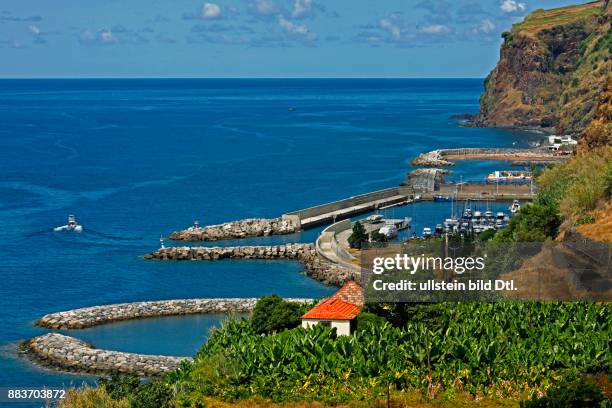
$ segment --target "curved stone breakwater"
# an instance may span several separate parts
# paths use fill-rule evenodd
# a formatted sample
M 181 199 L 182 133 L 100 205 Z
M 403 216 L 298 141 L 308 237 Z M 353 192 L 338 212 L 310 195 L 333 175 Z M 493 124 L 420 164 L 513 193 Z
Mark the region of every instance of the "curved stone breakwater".
M 175 261 L 186 260 L 194 261 L 201 260 L 246 259 L 280 260 L 285 259 L 297 260 L 303 263 L 307 275 L 321 282 L 329 285 L 340 286 L 350 280 L 359 280 L 359 272 L 330 262 L 317 255 L 315 246 L 311 244 L 299 243 L 273 246 L 211 247 L 171 247 L 161 248 L 149 254 L 145 254 L 144 258 L 164 261 L 171 260 Z
M 210 298 L 208 299 L 184 299 L 127 303 L 106 305 L 82 308 L 48 314 L 44 316 L 36 322 L 37 326 L 53 329 L 77 329 L 90 327 L 111 322 L 139 318 L 199 314 L 241 313 L 251 311 L 257 302 L 257 298 Z M 297 299 L 289 298 L 288 301 L 299 302 L 309 302 L 311 299 Z
M 168 237 L 172 240 L 181 241 L 213 241 L 251 237 L 288 234 L 297 232 L 300 228 L 299 223 L 291 218 L 283 217 L 269 219 L 248 219 L 203 227 L 190 227 L 184 230 L 174 232 Z
M 138 354 L 98 349 L 89 344 L 75 338 L 55 333 L 49 333 L 34 338 L 23 343 L 24 351 L 35 360 L 46 366 L 70 371 L 83 372 L 95 374 L 131 374 L 143 377 L 157 376 L 176 369 L 181 361 L 192 359 L 188 357 L 182 357 Z

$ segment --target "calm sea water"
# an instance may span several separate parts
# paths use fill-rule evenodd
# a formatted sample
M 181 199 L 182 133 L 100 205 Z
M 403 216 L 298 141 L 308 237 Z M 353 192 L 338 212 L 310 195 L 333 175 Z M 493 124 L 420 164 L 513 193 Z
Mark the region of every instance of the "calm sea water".
M 294 262 L 226 261 L 214 263 L 171 263 L 145 262 L 139 256 L 159 246 L 159 236 L 191 224 L 195 217 L 205 224 L 249 217 L 264 217 L 399 184 L 410 169 L 409 161 L 418 153 L 437 147 L 525 145 L 535 135 L 501 130 L 462 128 L 449 116 L 454 113 L 477 112 L 482 80 L 62 80 L 0 81 L 0 386 L 79 384 L 86 377 L 45 371 L 14 355 L 17 342 L 45 332 L 33 326 L 33 320 L 50 312 L 105 303 L 195 297 L 248 297 L 276 293 L 283 296 L 321 297 L 334 291 L 302 275 L 300 264 Z M 219 323 L 220 316 L 194 316 L 125 322 L 70 333 L 97 346 L 132 352 L 192 355 L 204 341 L 209 329 Z M 448 204 L 423 203 L 396 212 L 414 217 L 417 228 L 439 222 L 451 212 Z M 458 164 L 453 178 L 480 179 L 501 164 L 492 162 Z M 291 236 L 250 239 L 242 243 L 313 242 L 318 229 Z M 68 213 L 75 213 L 86 229 L 81 235 L 53 233 L 51 228 L 64 224 Z

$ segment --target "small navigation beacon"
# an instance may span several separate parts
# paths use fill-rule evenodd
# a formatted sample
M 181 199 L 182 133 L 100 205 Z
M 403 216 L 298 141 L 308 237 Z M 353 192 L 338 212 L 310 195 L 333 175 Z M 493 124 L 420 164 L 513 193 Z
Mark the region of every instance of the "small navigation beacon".
M 195 219 L 193 224 L 193 228 L 195 229 L 199 229 L 200 228 L 200 224 L 199 219 Z
M 160 238 L 160 246 L 161 248 L 165 248 L 164 241 L 164 239 L 161 235 Z

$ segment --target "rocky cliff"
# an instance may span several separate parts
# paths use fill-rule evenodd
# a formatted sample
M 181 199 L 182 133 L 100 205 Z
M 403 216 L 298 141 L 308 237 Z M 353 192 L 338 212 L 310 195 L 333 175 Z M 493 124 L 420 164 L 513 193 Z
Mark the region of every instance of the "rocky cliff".
M 500 53 L 500 59 L 496 67 L 485 80 L 485 91 L 481 98 L 481 111 L 478 121 L 482 126 L 518 127 L 539 127 L 558 132 L 579 134 L 587 128 L 596 116 L 612 72 L 612 31 L 609 26 L 612 16 L 612 0 L 601 1 L 550 10 L 537 10 L 503 34 L 504 41 Z

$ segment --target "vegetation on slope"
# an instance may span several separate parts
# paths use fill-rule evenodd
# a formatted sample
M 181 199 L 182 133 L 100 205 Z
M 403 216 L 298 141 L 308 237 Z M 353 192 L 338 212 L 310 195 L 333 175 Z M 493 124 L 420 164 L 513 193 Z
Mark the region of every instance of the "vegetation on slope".
M 385 396 L 389 387 L 399 391 L 421 390 L 422 394 L 430 396 L 441 395 L 451 398 L 457 393 L 467 392 L 473 396 L 493 395 L 502 396 L 538 395 L 561 380 L 575 380 L 585 373 L 608 372 L 611 360 L 610 335 L 612 331 L 612 311 L 609 306 L 583 303 L 566 304 L 544 303 L 508 303 L 444 304 L 436 326 L 431 327 L 421 322 L 407 321 L 399 328 L 386 323 L 367 326 L 352 336 L 337 336 L 332 329 L 319 325 L 311 329 L 296 328 L 269 335 L 256 334 L 249 319 L 227 320 L 210 338 L 197 355 L 194 364 L 186 364 L 162 383 L 157 380 L 150 385 L 138 387 L 125 394 L 125 380 L 114 380 L 119 386 L 106 382 L 105 388 L 117 398 L 130 401 L 130 406 L 146 407 L 141 401 L 160 401 L 166 406 L 168 395 L 172 395 L 172 404 L 179 406 L 204 406 L 209 397 L 229 401 L 258 397 L 273 401 L 318 401 L 326 403 L 340 403 L 356 400 L 370 402 Z
M 539 191 L 533 202 L 520 210 L 510 222 L 508 227 L 498 232 L 492 241 L 500 242 L 541 241 L 556 238 L 561 229 L 567 231 L 578 225 L 594 223 L 596 219 L 591 214 L 598 206 L 603 206 L 610 201 L 612 192 L 612 145 L 592 150 L 581 152 L 571 158 L 568 162 L 554 166 L 546 170 L 537 178 L 537 182 Z

